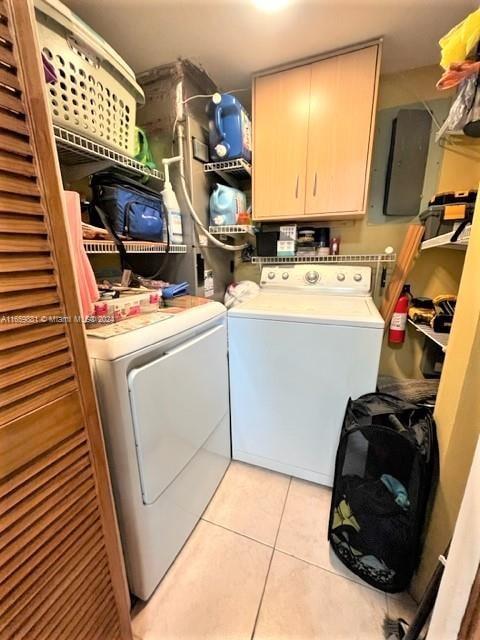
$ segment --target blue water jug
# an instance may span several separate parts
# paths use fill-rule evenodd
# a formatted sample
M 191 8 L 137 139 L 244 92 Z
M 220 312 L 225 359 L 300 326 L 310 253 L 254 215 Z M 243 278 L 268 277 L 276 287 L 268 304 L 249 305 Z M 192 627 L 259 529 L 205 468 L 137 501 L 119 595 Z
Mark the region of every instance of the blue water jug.
M 221 95 L 216 92 L 208 106 L 209 124 L 209 138 L 210 158 L 213 162 L 230 160 L 242 158 L 251 163 L 252 152 L 251 133 L 251 123 L 247 113 L 237 98 L 228 94 Z
M 246 198 L 244 193 L 237 189 L 227 186 L 219 184 L 215 184 L 210 199 L 210 224 L 215 226 L 224 225 L 235 225 L 237 222 L 238 214 L 246 211 Z

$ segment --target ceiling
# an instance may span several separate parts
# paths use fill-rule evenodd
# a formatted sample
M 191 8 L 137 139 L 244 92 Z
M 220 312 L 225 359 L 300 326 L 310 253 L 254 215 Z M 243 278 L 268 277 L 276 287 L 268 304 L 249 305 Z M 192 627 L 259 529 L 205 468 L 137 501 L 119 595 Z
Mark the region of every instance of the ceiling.
M 275 13 L 266 13 L 258 10 L 250 0 L 100 0 L 62 0 L 112 45 L 137 73 L 182 57 L 201 64 L 223 90 L 249 87 L 252 72 L 315 54 L 329 51 L 380 36 L 384 36 L 382 72 L 391 72 L 437 63 L 439 59 L 438 39 L 479 5 L 474 0 L 290 0 L 287 7 Z

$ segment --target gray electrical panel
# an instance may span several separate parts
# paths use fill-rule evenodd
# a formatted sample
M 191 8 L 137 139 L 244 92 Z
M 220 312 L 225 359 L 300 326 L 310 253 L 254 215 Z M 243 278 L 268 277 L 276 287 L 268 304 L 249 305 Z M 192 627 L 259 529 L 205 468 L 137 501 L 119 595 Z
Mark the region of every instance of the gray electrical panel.
M 386 216 L 414 216 L 419 213 L 426 168 L 431 129 L 431 118 L 427 110 L 415 109 L 401 109 L 392 124 L 392 131 L 386 179 L 383 211 Z

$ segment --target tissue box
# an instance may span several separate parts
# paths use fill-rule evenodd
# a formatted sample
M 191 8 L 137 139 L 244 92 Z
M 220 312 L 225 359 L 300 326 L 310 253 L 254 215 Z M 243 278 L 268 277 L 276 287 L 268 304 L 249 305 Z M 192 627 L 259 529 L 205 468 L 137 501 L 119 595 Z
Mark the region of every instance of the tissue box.
M 295 257 L 295 241 L 291 240 L 278 240 L 277 243 L 277 257 Z
M 297 224 L 293 225 L 284 225 L 280 226 L 280 232 L 279 241 L 287 241 L 292 240 L 295 242 L 297 239 Z

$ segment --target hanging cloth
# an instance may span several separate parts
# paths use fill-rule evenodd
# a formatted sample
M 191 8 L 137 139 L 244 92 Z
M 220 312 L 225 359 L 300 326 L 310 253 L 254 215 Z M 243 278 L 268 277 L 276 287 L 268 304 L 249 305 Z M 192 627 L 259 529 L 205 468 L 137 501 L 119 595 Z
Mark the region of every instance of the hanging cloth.
M 93 303 L 99 299 L 99 294 L 93 270 L 84 249 L 82 239 L 80 197 L 78 193 L 73 191 L 64 191 L 64 197 L 72 257 L 83 318 L 93 314 Z
M 445 71 L 439 81 L 437 82 L 436 87 L 439 90 L 446 90 L 454 87 L 460 84 L 465 79 L 472 75 L 480 73 L 480 62 L 465 61 L 460 63 L 452 63 L 447 71 Z
M 447 71 L 452 63 L 460 63 L 466 60 L 471 52 L 473 52 L 480 40 L 480 8 L 469 15 L 460 23 L 455 26 L 444 36 L 440 39 L 439 44 L 441 48 L 441 59 L 440 64 Z

